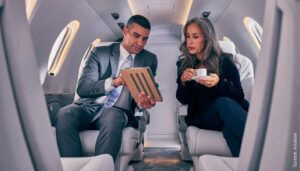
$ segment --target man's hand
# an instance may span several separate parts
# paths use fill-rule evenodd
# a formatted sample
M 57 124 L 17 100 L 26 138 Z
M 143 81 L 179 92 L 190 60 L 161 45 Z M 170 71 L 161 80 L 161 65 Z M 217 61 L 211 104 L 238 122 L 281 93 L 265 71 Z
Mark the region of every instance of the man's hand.
M 218 84 L 218 83 L 220 79 L 218 75 L 213 73 L 208 76 L 202 76 L 197 79 L 197 82 L 204 85 L 205 86 L 210 88 Z
M 116 78 L 113 78 L 112 81 L 112 85 L 115 87 L 119 87 L 117 86 L 123 85 L 123 81 L 121 76 L 120 76 Z
M 152 97 L 148 96 L 143 92 L 142 91 L 139 95 L 139 99 L 138 106 L 143 109 L 149 109 L 153 107 L 153 105 L 154 107 L 156 103 Z

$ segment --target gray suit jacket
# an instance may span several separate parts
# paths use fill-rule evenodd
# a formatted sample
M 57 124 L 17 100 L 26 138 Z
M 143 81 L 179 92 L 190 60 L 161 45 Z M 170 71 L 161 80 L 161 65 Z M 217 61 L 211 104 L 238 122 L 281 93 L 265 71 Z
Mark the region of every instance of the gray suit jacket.
M 106 96 L 105 89 L 104 90 L 105 80 L 108 78 L 116 76 L 120 54 L 120 43 L 115 43 L 109 46 L 103 46 L 95 48 L 86 59 L 77 83 L 77 93 L 80 98 L 74 103 L 80 105 L 84 108 L 92 115 L 94 115 L 102 108 L 103 104 L 97 102 L 98 97 Z M 154 76 L 156 75 L 157 63 L 157 59 L 156 55 L 146 50 L 142 50 L 140 53 L 135 56 L 134 61 L 134 67 L 150 67 Z M 134 102 L 132 107 L 133 109 L 136 105 Z

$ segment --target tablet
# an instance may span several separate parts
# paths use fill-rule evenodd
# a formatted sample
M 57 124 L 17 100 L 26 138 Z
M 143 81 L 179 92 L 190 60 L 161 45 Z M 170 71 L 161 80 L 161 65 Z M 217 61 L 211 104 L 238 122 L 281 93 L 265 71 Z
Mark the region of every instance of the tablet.
M 135 68 L 130 68 L 122 69 L 120 72 L 121 75 L 123 80 L 128 88 L 132 96 L 137 103 L 138 101 L 140 92 L 145 92 L 146 95 L 151 97 L 157 102 L 161 102 L 163 99 L 161 93 L 158 88 L 159 86 L 155 81 L 151 69 L 148 67 L 133 67 Z

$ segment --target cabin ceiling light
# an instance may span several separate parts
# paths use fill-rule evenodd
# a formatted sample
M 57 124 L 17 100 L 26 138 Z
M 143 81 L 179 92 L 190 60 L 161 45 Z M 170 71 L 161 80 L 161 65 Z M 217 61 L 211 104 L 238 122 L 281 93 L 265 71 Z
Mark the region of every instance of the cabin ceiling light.
M 128 3 L 131 11 L 134 16 L 136 13 L 136 7 L 134 5 L 134 1 L 136 0 L 127 0 Z
M 117 13 L 111 13 L 111 17 L 112 16 L 114 20 L 118 20 L 119 18 L 119 14 Z
M 186 0 L 189 2 L 186 2 L 186 6 L 181 8 L 183 8 L 183 9 L 181 21 L 181 23 L 183 26 L 186 22 L 188 18 L 191 8 L 193 1 L 194 0 Z
M 26 12 L 26 16 L 28 21 L 30 19 L 33 11 L 36 5 L 37 0 L 25 0 Z

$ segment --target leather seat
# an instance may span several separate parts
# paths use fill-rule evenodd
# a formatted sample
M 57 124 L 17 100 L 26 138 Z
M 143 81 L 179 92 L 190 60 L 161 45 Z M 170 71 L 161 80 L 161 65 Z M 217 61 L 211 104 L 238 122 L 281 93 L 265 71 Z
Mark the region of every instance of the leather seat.
M 139 142 L 140 132 L 134 128 L 128 127 L 124 129 L 123 130 L 123 134 L 121 146 L 119 154 L 115 162 L 115 170 L 118 171 L 128 170 L 128 164 L 137 150 L 139 145 L 140 140 Z M 95 146 L 97 138 L 99 131 L 95 130 L 86 130 L 88 131 L 84 131 L 80 132 L 80 137 L 82 145 L 82 149 L 85 156 L 93 156 L 95 151 Z
M 113 160 L 111 156 L 107 154 L 103 154 L 98 156 L 90 157 L 72 158 L 61 158 L 62 166 L 64 171 L 73 171 L 77 170 L 84 171 L 93 171 L 91 170 L 100 171 L 114 171 L 114 167 Z
M 220 157 L 212 155 L 204 155 L 199 158 L 199 167 L 201 171 L 233 171 L 237 169 L 239 160 L 238 158 L 226 157 Z
M 187 110 L 187 105 L 180 105 L 178 114 L 179 128 L 179 132 L 181 140 L 181 156 L 183 160 L 188 160 L 192 159 L 196 170 L 199 170 L 199 157 L 204 154 L 211 154 L 223 156 L 232 156 L 226 142 L 223 137 L 222 132 L 209 130 L 200 129 L 192 126 L 188 127 L 186 125 L 184 122 L 184 118 L 186 114 Z M 240 77 L 245 96 L 248 101 L 250 101 L 252 89 L 254 82 L 254 75 L 252 62 L 246 57 L 240 54 L 236 54 L 235 46 L 233 42 L 225 41 L 219 41 L 219 44 L 223 51 L 224 52 L 232 54 L 235 62 L 240 74 Z

